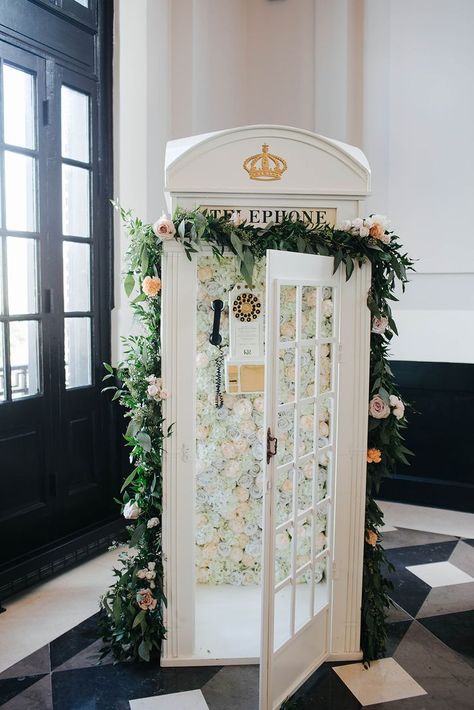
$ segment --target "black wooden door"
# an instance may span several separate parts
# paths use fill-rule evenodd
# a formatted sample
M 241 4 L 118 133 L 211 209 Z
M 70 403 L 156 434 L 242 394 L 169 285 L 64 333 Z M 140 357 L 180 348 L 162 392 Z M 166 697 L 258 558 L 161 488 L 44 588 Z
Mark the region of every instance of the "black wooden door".
M 0 42 L 0 237 L 1 241 L 0 346 L 0 458 L 2 493 L 0 500 L 0 535 L 3 540 L 1 562 L 8 561 L 107 518 L 113 512 L 113 422 L 107 400 L 101 394 L 102 361 L 110 359 L 110 196 L 110 127 L 106 119 L 111 109 L 102 104 L 111 94 L 102 90 L 96 59 L 99 47 L 91 27 L 94 23 L 93 5 L 63 0 L 61 8 L 51 8 L 20 0 L 9 19 L 15 36 Z M 64 28 L 72 26 L 71 57 L 65 56 Z M 20 42 L 15 35 L 19 26 L 31 35 L 31 42 Z M 86 21 L 82 38 L 71 19 Z M 55 45 L 45 50 L 44 40 Z M 57 42 L 51 32 L 56 26 Z

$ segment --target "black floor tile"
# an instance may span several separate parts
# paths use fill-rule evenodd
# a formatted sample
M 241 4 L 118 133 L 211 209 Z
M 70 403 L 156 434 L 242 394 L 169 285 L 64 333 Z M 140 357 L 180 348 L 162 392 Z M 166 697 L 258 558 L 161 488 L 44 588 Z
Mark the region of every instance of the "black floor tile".
M 431 590 L 430 586 L 405 568 L 409 566 L 434 562 L 447 561 L 459 541 L 455 541 L 387 550 L 387 559 L 396 567 L 394 572 L 386 572 L 394 587 L 390 594 L 394 601 L 414 618 Z
M 362 706 L 343 682 L 332 669 L 333 664 L 323 664 L 303 685 L 286 703 L 281 710 L 359 710 Z
M 92 616 L 57 638 L 50 643 L 51 666 L 53 670 L 67 661 L 93 643 L 97 640 L 99 635 L 98 626 L 99 613 Z
M 393 656 L 400 643 L 404 637 L 413 622 L 412 620 L 390 623 L 387 627 L 387 636 L 385 657 L 389 657 Z
M 101 666 L 73 670 L 52 672 L 54 710 L 129 710 L 129 700 L 168 693 L 199 689 L 217 673 L 222 667 L 161 668 L 150 664 L 136 663 Z
M 474 610 L 461 612 L 418 619 L 418 621 L 448 646 L 460 654 L 474 667 Z M 473 689 L 473 709 L 474 707 L 474 687 Z
M 21 693 L 39 680 L 45 676 L 39 675 L 34 675 L 30 676 L 26 676 L 13 678 L 7 678 L 0 681 L 0 705 L 2 705 L 12 698 Z
M 202 688 L 202 692 L 210 710 L 258 710 L 259 692 L 259 666 L 255 665 L 229 666 L 221 668 Z

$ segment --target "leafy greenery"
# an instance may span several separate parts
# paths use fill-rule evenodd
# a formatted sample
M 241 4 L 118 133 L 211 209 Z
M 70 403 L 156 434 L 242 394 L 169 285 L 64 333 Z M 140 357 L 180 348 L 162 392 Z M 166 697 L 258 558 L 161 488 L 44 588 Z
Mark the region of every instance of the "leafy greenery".
M 133 217 L 130 211 L 117 207 L 130 237 L 128 256 L 129 269 L 124 279 L 124 287 L 136 317 L 142 325 L 142 335 L 125 337 L 126 359 L 115 369 L 106 364 L 106 379 L 114 382 L 109 388 L 125 408 L 129 422 L 124 441 L 130 449 L 131 470 L 122 487 L 121 508 L 134 501 L 142 512 L 129 526 L 129 544 L 135 551 L 121 554 L 121 567 L 115 570 L 116 582 L 103 597 L 102 606 L 105 613 L 102 628 L 106 652 L 110 650 L 117 660 L 137 659 L 148 660 L 159 653 L 161 641 L 165 636 L 162 612 L 164 603 L 161 514 L 162 510 L 162 461 L 163 441 L 172 431 L 163 418 L 160 401 L 150 399 L 147 389 L 150 376 L 160 377 L 160 329 L 161 307 L 160 294 L 150 297 L 141 290 L 145 277 L 159 277 L 162 246 L 152 227 Z M 251 285 L 255 262 L 264 257 L 267 249 L 272 249 L 333 256 L 335 270 L 342 264 L 348 280 L 356 268 L 368 260 L 372 266 L 372 284 L 367 303 L 374 318 L 387 318 L 385 332 L 371 334 L 370 396 L 379 395 L 390 410 L 390 396 L 399 396 L 389 364 L 388 347 L 393 334 L 397 332 L 390 305 L 396 299 L 395 290 L 397 281 L 404 288 L 413 263 L 403 251 L 398 236 L 385 230 L 384 239 L 359 236 L 354 229 L 340 229 L 327 226 L 311 227 L 301 221 L 286 221 L 258 228 L 196 210 L 185 212 L 179 209 L 174 216 L 176 236 L 190 259 L 204 245 L 209 245 L 218 260 L 227 252 L 234 254 L 244 279 Z M 390 582 L 383 576 L 386 558 L 377 533 L 383 523 L 383 515 L 374 499 L 383 478 L 391 474 L 399 462 L 406 464 L 409 452 L 403 444 L 404 416 L 398 418 L 392 413 L 384 418 L 369 417 L 368 447 L 379 451 L 380 461 L 367 464 L 366 536 L 363 579 L 362 632 L 361 641 L 365 662 L 380 657 L 384 652 L 386 637 L 385 619 L 389 601 Z M 157 601 L 155 608 L 139 608 L 139 592 L 150 583 L 139 576 L 150 564 L 155 565 L 152 594 Z M 150 528 L 146 522 L 157 517 L 160 523 Z

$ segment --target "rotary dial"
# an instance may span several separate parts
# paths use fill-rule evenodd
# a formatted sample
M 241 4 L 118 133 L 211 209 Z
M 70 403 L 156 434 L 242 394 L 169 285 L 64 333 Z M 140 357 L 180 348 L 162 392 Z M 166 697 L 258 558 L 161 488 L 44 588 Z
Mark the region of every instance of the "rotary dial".
M 256 319 L 261 312 L 261 304 L 258 297 L 249 292 L 243 292 L 237 296 L 233 304 L 232 310 L 236 318 L 242 322 L 250 322 Z

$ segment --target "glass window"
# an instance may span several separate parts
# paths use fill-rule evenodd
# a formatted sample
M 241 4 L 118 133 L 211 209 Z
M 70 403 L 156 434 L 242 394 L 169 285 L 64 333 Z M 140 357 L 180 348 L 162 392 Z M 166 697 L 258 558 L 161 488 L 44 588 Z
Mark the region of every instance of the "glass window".
M 63 234 L 67 236 L 75 236 L 90 237 L 90 219 L 89 170 L 83 168 L 72 166 L 67 164 L 63 164 L 62 169 L 62 210 Z
M 91 384 L 91 319 L 87 317 L 69 317 L 65 319 L 65 374 L 66 388 L 69 389 L 77 387 L 86 386 Z
M 78 311 L 89 311 L 91 306 L 90 289 L 90 248 L 89 244 L 65 241 L 63 245 L 63 273 L 64 295 L 64 308 L 65 312 Z
M 38 291 L 37 278 L 36 247 L 36 240 L 27 238 L 7 237 L 7 268 L 8 290 L 8 312 L 15 315 L 37 313 L 37 295 Z
M 3 71 L 4 107 L 4 142 L 19 147 L 31 149 L 35 148 L 35 79 L 32 74 L 5 63 Z
M 12 398 L 16 399 L 37 394 L 40 390 L 39 375 L 39 362 L 38 321 L 12 321 L 9 326 L 10 332 L 10 354 Z
M 36 231 L 36 215 L 35 182 L 36 162 L 35 158 L 15 152 L 5 151 L 5 193 L 6 215 L 6 226 L 8 230 L 31 232 Z
M 89 162 L 90 151 L 89 146 L 90 142 L 89 137 L 89 96 L 81 92 L 72 89 L 63 85 L 61 89 L 61 135 L 62 157 L 83 162 Z

